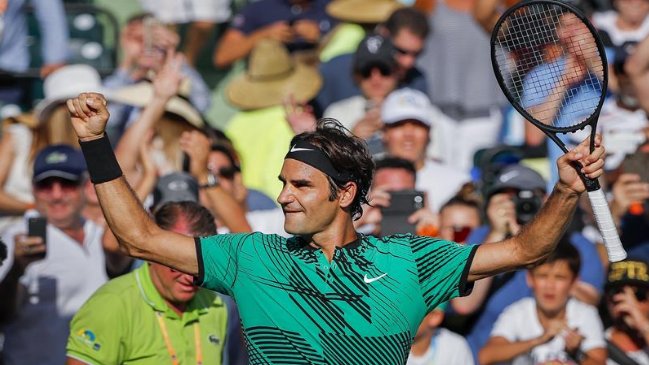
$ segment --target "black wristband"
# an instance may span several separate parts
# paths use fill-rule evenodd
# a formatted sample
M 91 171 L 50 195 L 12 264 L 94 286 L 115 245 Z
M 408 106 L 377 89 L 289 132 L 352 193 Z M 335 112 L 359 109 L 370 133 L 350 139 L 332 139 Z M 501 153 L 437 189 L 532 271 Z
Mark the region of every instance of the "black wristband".
M 123 175 L 122 171 L 118 163 L 108 138 L 105 134 L 102 138 L 89 141 L 79 141 L 80 146 L 85 158 L 90 178 L 93 184 L 99 184 L 119 178 Z

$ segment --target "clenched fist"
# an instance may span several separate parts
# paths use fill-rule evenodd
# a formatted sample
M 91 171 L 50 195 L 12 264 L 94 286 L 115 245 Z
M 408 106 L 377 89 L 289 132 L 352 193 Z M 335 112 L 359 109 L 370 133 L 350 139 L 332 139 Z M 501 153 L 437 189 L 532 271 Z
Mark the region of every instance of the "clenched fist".
M 67 100 L 66 104 L 70 113 L 73 126 L 77 135 L 81 141 L 87 141 L 99 138 L 103 136 L 107 122 L 109 118 L 109 113 L 107 109 L 107 102 L 105 98 L 101 93 L 81 93 L 78 97 Z

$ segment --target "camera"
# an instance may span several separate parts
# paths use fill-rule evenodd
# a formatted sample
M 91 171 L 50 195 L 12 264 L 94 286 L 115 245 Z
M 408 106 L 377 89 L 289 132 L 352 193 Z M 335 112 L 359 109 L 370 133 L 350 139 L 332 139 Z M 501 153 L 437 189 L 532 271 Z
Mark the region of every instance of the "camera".
M 532 190 L 520 190 L 513 196 L 512 200 L 514 202 L 517 220 L 519 224 L 525 224 L 532 220 L 541 207 L 542 203 L 541 197 Z

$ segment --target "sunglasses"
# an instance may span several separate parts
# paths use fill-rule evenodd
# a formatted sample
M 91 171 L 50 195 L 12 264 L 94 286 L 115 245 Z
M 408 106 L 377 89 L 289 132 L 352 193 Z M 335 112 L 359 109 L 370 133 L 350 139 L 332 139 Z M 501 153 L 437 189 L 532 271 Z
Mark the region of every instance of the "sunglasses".
M 421 54 L 422 51 L 421 50 L 415 51 L 411 51 L 400 48 L 396 46 L 393 46 L 393 47 L 396 51 L 398 53 L 402 55 L 408 55 L 416 58 L 417 57 Z
M 221 167 L 214 171 L 218 176 L 225 179 L 232 180 L 236 174 L 240 172 L 240 168 L 237 166 L 230 166 L 226 167 Z
M 378 69 L 381 75 L 385 77 L 390 76 L 393 74 L 393 69 L 390 67 L 386 65 L 380 64 L 376 64 L 374 65 L 368 66 L 361 68 L 359 72 L 363 79 L 367 79 L 371 76 L 374 69 Z
M 35 190 L 40 190 L 44 191 L 47 190 L 51 190 L 57 182 L 63 190 L 72 190 L 77 188 L 81 185 L 81 181 L 75 181 L 59 178 L 53 177 L 55 178 L 48 178 L 38 182 L 34 183 Z

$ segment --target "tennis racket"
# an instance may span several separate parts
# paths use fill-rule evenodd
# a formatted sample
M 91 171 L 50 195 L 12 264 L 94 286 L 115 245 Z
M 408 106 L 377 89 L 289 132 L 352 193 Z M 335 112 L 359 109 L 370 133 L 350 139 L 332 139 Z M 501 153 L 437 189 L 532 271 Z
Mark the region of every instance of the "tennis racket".
M 590 149 L 594 150 L 594 140 L 598 118 L 606 94 L 608 77 L 607 66 L 603 45 L 594 28 L 580 11 L 569 5 L 555 0 L 532 0 L 522 2 L 508 9 L 499 19 L 492 33 L 491 42 L 491 55 L 494 72 L 502 91 L 517 111 L 542 131 L 564 151 L 568 150 L 560 135 L 575 132 L 590 127 Z M 622 260 L 626 257 L 606 200 L 597 180 L 589 179 L 580 172 L 581 166 L 575 166 L 585 183 L 597 223 L 611 262 Z

